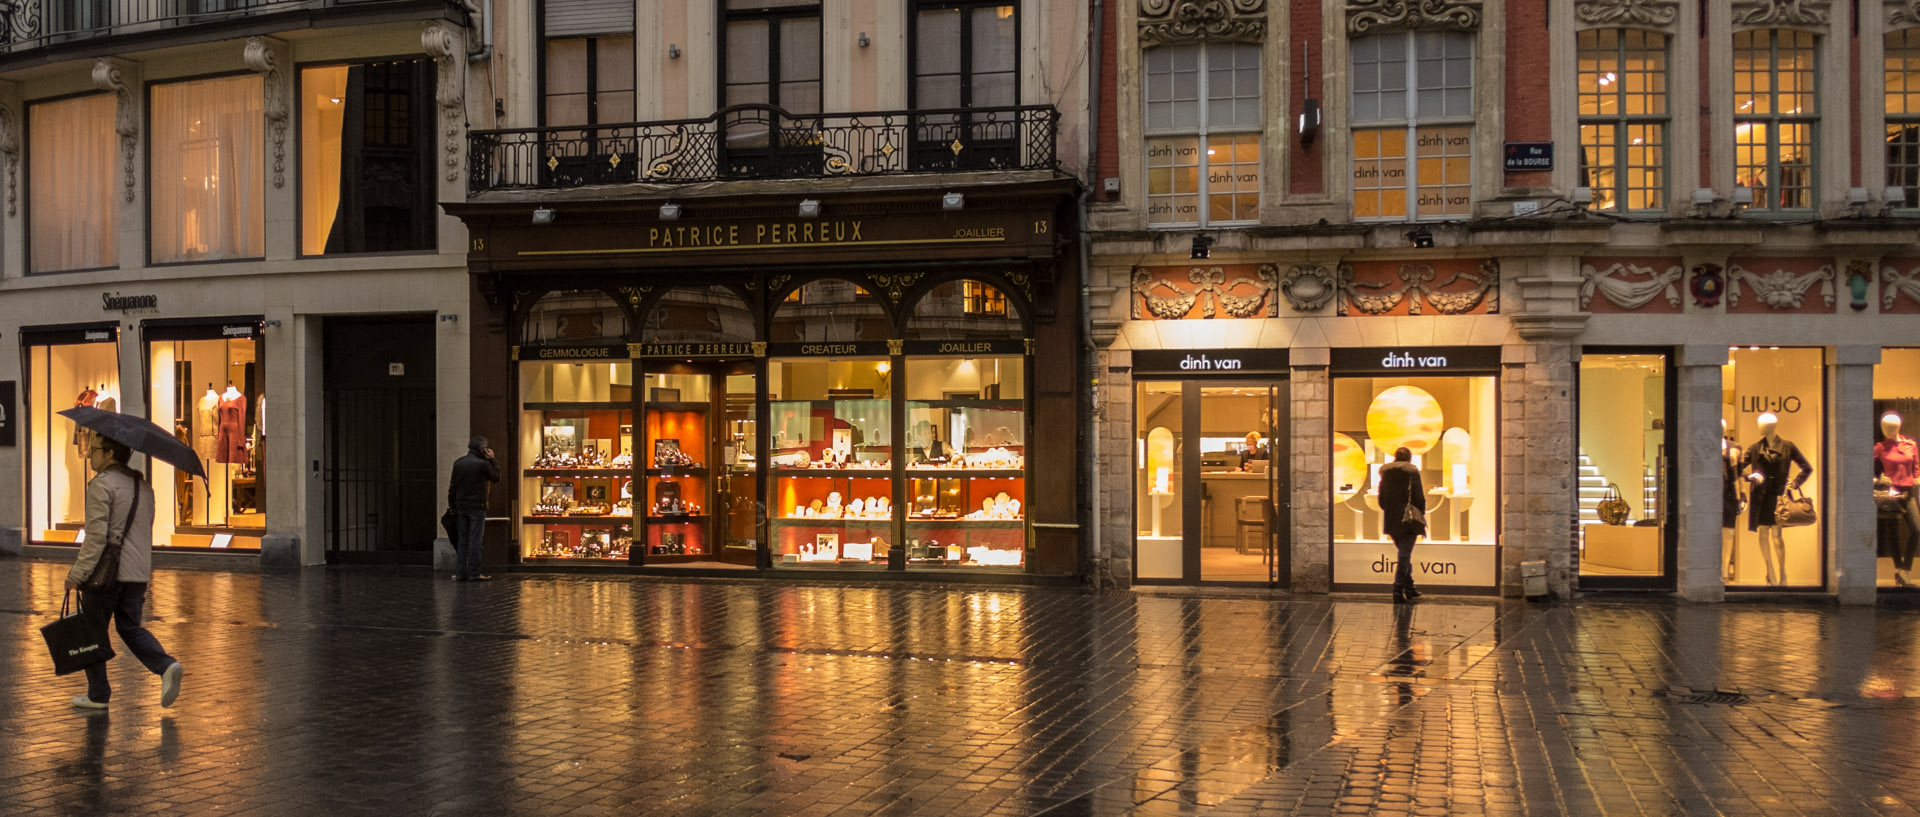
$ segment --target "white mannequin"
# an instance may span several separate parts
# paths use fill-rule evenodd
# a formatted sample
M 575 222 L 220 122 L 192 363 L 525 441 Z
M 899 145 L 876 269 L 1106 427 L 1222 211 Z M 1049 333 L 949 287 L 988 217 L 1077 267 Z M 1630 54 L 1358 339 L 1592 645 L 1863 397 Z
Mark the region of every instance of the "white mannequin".
M 225 390 L 220 396 L 222 399 L 229 400 L 242 397 L 243 396 L 230 382 Z
M 1898 413 L 1890 412 L 1881 417 L 1880 424 L 1884 438 L 1891 440 L 1899 439 L 1902 419 Z
M 1786 584 L 1783 533 L 1778 525 L 1763 525 L 1757 527 L 1756 531 L 1762 556 L 1766 564 L 1766 580 L 1768 585 Z M 1771 445 L 1777 445 L 1780 439 L 1777 433 L 1778 416 L 1771 412 L 1765 412 L 1757 417 L 1757 427 L 1761 438 Z M 1757 487 L 1764 482 L 1764 476 L 1757 472 L 1750 472 L 1746 478 Z
M 96 391 L 94 406 L 106 411 L 117 411 L 117 400 L 107 384 L 101 384 Z

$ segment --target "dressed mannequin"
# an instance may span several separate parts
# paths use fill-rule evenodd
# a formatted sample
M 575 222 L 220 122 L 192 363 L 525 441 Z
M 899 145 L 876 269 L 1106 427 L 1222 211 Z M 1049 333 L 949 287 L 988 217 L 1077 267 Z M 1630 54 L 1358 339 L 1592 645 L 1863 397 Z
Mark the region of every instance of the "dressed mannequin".
M 93 407 L 110 412 L 117 411 L 117 400 L 106 384 L 101 384 L 96 391 Z
M 198 400 L 195 409 L 195 420 L 193 448 L 202 461 L 209 463 L 213 460 L 216 445 L 220 394 L 214 390 L 212 383 L 208 383 L 206 391 Z
M 1892 492 L 1902 497 L 1902 505 L 1910 501 L 1916 478 L 1916 470 L 1920 470 L 1920 445 L 1911 438 L 1901 434 L 1902 418 L 1898 413 L 1888 412 L 1880 421 L 1883 439 L 1874 446 L 1875 474 L 1890 483 Z M 1891 537 L 1896 585 L 1903 587 L 1911 586 L 1910 572 L 1916 549 L 1915 532 L 1905 518 L 1885 520 L 1878 527 L 1880 535 Z
M 1747 470 L 1745 477 L 1752 485 L 1749 493 L 1748 528 L 1758 534 L 1761 553 L 1766 565 L 1768 585 L 1787 584 L 1783 534 L 1774 517 L 1780 497 L 1803 484 L 1812 474 L 1812 466 L 1794 443 L 1777 434 L 1778 416 L 1768 411 L 1757 418 L 1760 439 L 1745 451 L 1744 466 Z M 1799 467 L 1798 474 L 1790 479 L 1788 470 L 1796 463 Z
M 1733 436 L 1727 434 L 1727 422 L 1723 418 L 1721 422 L 1723 433 L 1721 457 L 1723 477 L 1722 540 L 1726 561 L 1724 571 L 1725 583 L 1731 583 L 1735 580 L 1737 560 L 1737 524 L 1742 505 L 1740 493 L 1740 471 L 1744 458 L 1744 453 Z
M 87 430 L 76 425 L 71 441 L 76 449 L 76 456 L 82 464 L 83 474 L 87 471 L 89 458 L 87 452 L 90 442 Z M 99 393 L 91 387 L 83 386 L 82 391 L 77 394 L 74 407 L 93 407 Z
M 247 450 L 244 423 L 246 399 L 230 382 L 225 391 L 219 395 L 218 408 L 218 438 L 215 448 L 215 460 L 222 463 L 235 464 L 247 462 Z

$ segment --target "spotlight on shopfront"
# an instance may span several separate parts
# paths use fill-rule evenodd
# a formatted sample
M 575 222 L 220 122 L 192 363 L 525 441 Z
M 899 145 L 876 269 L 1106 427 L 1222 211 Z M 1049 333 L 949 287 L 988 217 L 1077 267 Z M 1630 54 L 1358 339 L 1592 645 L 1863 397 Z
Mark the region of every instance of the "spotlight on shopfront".
M 1571 202 L 1580 207 L 1585 207 L 1592 204 L 1593 200 L 1593 189 L 1589 186 L 1577 186 L 1572 189 L 1570 198 Z
M 1755 200 L 1754 188 L 1745 186 L 1738 186 L 1733 188 L 1731 201 L 1737 206 L 1749 206 L 1753 205 Z
M 959 210 L 963 209 L 965 199 L 964 194 L 957 192 L 947 192 L 942 197 L 942 206 L 944 210 L 951 211 Z
M 798 216 L 806 218 L 817 218 L 820 214 L 821 208 L 820 201 L 813 199 L 803 199 L 798 206 Z
M 1211 236 L 1197 235 L 1192 240 L 1191 259 L 1202 260 L 1210 258 L 1210 246 L 1216 241 Z
M 556 213 L 552 208 L 537 208 L 532 211 L 532 223 L 536 224 L 545 225 L 553 223 L 556 217 Z
M 1430 230 L 1424 227 L 1418 227 L 1406 233 L 1405 237 L 1412 243 L 1415 248 L 1424 249 L 1434 248 L 1435 244 L 1434 237 Z
M 1890 185 L 1883 189 L 1881 198 L 1883 211 L 1889 211 L 1895 208 L 1903 208 L 1912 206 L 1908 201 L 1907 188 L 1899 185 Z
M 660 205 L 659 212 L 659 218 L 663 221 L 671 221 L 679 219 L 681 214 L 681 205 L 671 202 L 667 202 Z

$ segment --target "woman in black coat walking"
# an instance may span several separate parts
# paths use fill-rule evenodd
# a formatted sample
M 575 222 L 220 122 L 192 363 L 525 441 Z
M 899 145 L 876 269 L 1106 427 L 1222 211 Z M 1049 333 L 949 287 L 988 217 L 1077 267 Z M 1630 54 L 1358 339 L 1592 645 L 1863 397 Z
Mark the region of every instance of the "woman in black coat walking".
M 1397 604 L 1417 598 L 1421 595 L 1413 586 L 1411 554 L 1416 540 L 1423 530 L 1409 530 L 1403 522 L 1405 510 L 1409 503 L 1424 512 L 1426 508 L 1425 493 L 1419 470 L 1413 463 L 1411 450 L 1403 446 L 1395 451 L 1393 462 L 1382 467 L 1379 472 L 1378 503 L 1383 515 L 1383 531 L 1395 544 L 1398 554 L 1393 587 L 1393 599 Z

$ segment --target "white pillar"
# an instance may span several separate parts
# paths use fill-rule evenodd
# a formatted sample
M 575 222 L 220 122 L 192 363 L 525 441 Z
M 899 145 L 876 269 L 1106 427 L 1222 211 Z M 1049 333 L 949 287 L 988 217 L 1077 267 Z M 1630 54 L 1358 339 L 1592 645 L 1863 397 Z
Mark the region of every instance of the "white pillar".
M 1873 370 L 1881 351 L 1879 346 L 1840 346 L 1827 348 L 1829 421 L 1827 461 L 1822 464 L 1829 477 L 1823 489 L 1828 573 L 1826 580 L 1842 604 L 1870 604 L 1876 601 L 1876 512 L 1871 498 L 1873 429 L 1876 421 L 1872 414 Z
M 1723 476 L 1720 456 L 1722 436 L 1722 368 L 1729 359 L 1726 345 L 1685 345 L 1677 350 L 1675 362 L 1678 430 L 1670 480 L 1680 490 L 1677 518 L 1676 588 L 1681 597 L 1691 601 L 1723 601 L 1725 588 L 1721 572 Z

